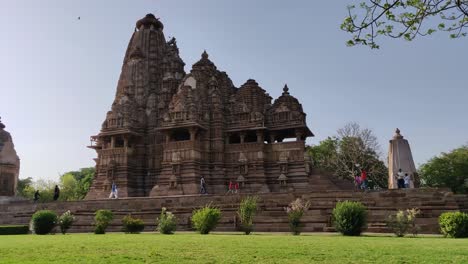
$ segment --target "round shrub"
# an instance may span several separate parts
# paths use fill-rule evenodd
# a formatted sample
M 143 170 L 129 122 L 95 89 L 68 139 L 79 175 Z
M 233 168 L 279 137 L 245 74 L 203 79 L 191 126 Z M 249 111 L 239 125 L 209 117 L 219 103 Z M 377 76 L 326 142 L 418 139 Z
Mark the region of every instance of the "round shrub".
M 167 211 L 167 209 L 163 207 L 159 218 L 156 219 L 157 229 L 161 234 L 172 234 L 176 231 L 177 223 L 177 218 L 171 212 Z
M 441 233 L 446 237 L 461 238 L 468 237 L 468 214 L 460 212 L 447 212 L 439 215 L 439 224 Z
M 95 212 L 95 234 L 105 234 L 105 232 L 108 226 L 113 219 L 113 215 L 112 211 L 108 210 L 99 210 Z
M 221 213 L 220 209 L 212 207 L 211 205 L 208 205 L 204 207 L 193 212 L 191 219 L 193 226 L 200 234 L 207 234 L 214 229 L 217 225 L 221 217 Z
M 58 220 L 58 221 L 61 231 L 62 234 L 66 234 L 67 231 L 71 226 L 74 221 L 74 217 L 72 213 L 69 211 L 67 211 L 61 215 Z
M 238 215 L 240 219 L 242 231 L 247 235 L 248 235 L 252 232 L 253 228 L 253 220 L 258 208 L 257 207 L 258 197 L 254 196 L 248 196 L 244 198 L 241 201 L 239 206 Z
M 57 216 L 55 212 L 48 210 L 41 210 L 36 212 L 35 212 L 32 217 L 32 224 L 34 232 L 35 233 L 41 235 L 50 233 L 53 230 L 57 223 Z
M 333 210 L 332 214 L 333 220 L 334 225 L 337 231 L 347 236 L 359 236 L 366 225 L 367 215 L 366 209 L 362 203 L 358 202 L 348 201 L 338 202 Z
M 144 223 L 141 219 L 135 218 L 134 218 L 129 214 L 122 219 L 123 226 L 123 230 L 126 234 L 127 233 L 137 234 L 144 230 Z

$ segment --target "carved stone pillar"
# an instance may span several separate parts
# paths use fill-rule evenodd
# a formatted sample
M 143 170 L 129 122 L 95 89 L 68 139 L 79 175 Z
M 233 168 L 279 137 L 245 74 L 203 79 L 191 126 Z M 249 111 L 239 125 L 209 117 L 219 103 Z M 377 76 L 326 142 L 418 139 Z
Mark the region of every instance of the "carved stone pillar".
M 113 136 L 111 136 L 111 148 L 115 148 L 115 137 Z
M 260 131 L 260 130 L 256 132 L 257 138 L 257 143 L 263 143 L 264 141 L 263 135 L 263 131 Z
M 197 131 L 197 128 L 190 128 L 189 130 L 190 136 L 190 140 L 193 141 L 195 140 Z
M 274 143 L 276 139 L 276 134 L 272 132 L 270 134 L 270 143 Z
M 296 141 L 302 141 L 303 135 L 304 134 L 302 130 L 298 129 L 295 130 L 296 137 Z
M 245 139 L 246 134 L 243 132 L 241 132 L 240 135 L 240 143 L 243 144 Z

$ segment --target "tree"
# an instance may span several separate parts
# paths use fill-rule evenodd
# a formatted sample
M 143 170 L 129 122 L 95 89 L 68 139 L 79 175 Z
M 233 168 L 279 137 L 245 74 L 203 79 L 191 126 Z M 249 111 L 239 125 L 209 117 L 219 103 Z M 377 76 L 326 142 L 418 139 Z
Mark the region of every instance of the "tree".
M 60 200 L 82 200 L 86 195 L 91 185 L 95 173 L 95 169 L 93 166 L 88 168 L 83 168 L 78 171 L 72 171 L 64 173 L 60 177 L 60 185 L 62 190 Z
M 417 37 L 430 35 L 436 32 L 437 30 L 449 33 L 450 38 L 458 38 L 467 36 L 468 20 L 468 1 L 464 0 L 367 0 L 360 3 L 358 8 L 354 5 L 348 5 L 348 15 L 341 25 L 341 29 L 350 33 L 354 36 L 346 42 L 348 46 L 361 45 L 368 46 L 372 48 L 380 48 L 376 41 L 376 37 L 383 36 L 394 38 L 402 38 L 410 42 Z
M 315 167 L 322 169 L 331 173 L 340 178 L 344 179 L 353 180 L 355 175 L 360 175 L 360 169 L 366 170 L 370 188 L 387 188 L 387 176 L 388 170 L 384 162 L 380 160 L 380 148 L 377 139 L 371 130 L 366 128 L 362 129 L 358 123 L 349 123 L 337 131 L 337 136 L 328 138 L 320 142 L 319 145 L 309 147 L 308 152 L 312 157 Z
M 438 156 L 433 157 L 426 163 L 421 166 L 419 170 L 422 185 L 429 187 L 448 187 L 455 193 L 468 193 L 468 145 L 453 150 L 447 153 L 442 153 Z
M 33 185 L 33 181 L 31 177 L 27 177 L 29 178 L 22 179 L 18 179 L 17 190 L 17 194 L 20 196 L 27 198 L 31 198 L 33 194 L 34 191 L 32 185 Z
M 41 202 L 48 202 L 53 200 L 54 189 L 57 184 L 60 188 L 60 193 L 59 200 L 65 201 L 78 200 L 83 200 L 90 188 L 94 176 L 95 170 L 94 166 L 87 168 L 83 168 L 78 171 L 72 171 L 62 174 L 58 182 L 51 180 L 46 180 L 40 179 L 34 182 L 31 177 L 24 179 L 20 179 L 18 183 L 17 191 L 20 196 L 27 198 L 32 199 L 36 190 L 39 190 Z

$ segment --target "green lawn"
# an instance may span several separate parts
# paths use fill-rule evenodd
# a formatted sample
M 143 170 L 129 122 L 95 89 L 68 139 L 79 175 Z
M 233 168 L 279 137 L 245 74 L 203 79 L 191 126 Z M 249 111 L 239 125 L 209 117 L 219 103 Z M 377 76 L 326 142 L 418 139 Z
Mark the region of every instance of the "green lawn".
M 435 237 L 402 238 L 379 236 L 347 237 L 327 234 L 318 234 L 295 236 L 283 234 L 255 234 L 248 236 L 237 234 L 218 234 L 202 235 L 191 233 L 181 233 L 174 235 L 162 235 L 154 233 L 146 233 L 137 235 L 113 233 L 104 235 L 84 234 L 50 235 L 41 236 L 35 235 L 0 236 L 0 263 L 155 263 L 310 263 L 314 262 L 331 263 L 468 263 L 468 239 L 447 239 Z

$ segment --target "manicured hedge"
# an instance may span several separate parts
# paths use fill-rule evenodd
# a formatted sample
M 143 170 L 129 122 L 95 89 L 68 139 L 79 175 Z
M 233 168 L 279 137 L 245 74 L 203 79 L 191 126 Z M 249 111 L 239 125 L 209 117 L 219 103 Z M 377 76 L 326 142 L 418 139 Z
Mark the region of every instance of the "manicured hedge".
M 9 235 L 24 234 L 28 234 L 29 232 L 29 226 L 27 225 L 10 225 L 8 226 L 0 226 L 0 235 Z

